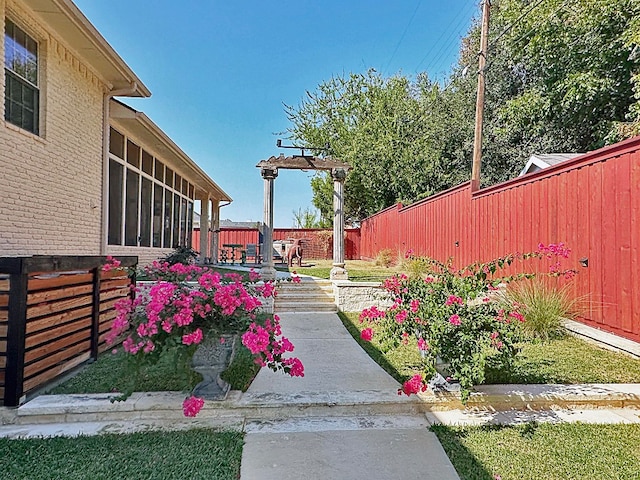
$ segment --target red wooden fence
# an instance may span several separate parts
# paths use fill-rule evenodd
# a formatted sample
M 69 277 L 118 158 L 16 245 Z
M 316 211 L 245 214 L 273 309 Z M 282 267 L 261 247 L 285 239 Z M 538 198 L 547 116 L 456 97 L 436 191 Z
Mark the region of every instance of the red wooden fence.
M 574 295 L 587 295 L 588 309 L 584 322 L 640 342 L 640 137 L 595 151 L 541 171 L 472 193 L 469 182 L 406 207 L 396 205 L 364 220 L 361 227 L 360 255 L 364 258 L 374 258 L 382 248 L 402 252 L 409 250 L 443 261 L 452 256 L 459 267 L 474 261 L 485 261 L 511 253 L 534 251 L 540 241 L 545 244 L 563 242 L 572 249 L 568 266 L 580 272 L 572 282 Z M 588 258 L 588 268 L 581 267 L 580 258 Z

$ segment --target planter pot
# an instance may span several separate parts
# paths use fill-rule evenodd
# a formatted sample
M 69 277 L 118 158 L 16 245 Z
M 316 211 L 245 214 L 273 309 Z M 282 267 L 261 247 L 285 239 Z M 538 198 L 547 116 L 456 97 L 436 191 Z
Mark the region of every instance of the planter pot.
M 208 335 L 198 347 L 192 358 L 192 366 L 194 370 L 202 375 L 203 379 L 193 390 L 193 395 L 204 398 L 206 400 L 216 400 L 220 401 L 225 399 L 230 389 L 230 385 L 220 378 L 220 374 L 225 371 L 233 358 L 235 339 L 235 335 L 223 335 L 220 337 Z M 219 341 L 222 338 L 224 342 Z
M 434 391 L 442 391 L 455 392 L 460 390 L 460 386 L 458 381 L 452 378 L 452 375 L 450 369 L 450 364 L 444 361 L 437 355 L 434 366 L 436 371 L 429 384 Z

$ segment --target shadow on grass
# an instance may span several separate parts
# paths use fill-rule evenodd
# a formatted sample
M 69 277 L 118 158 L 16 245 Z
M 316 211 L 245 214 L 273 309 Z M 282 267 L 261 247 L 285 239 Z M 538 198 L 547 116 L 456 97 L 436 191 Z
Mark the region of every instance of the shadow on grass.
M 338 312 L 338 315 L 346 329 L 347 329 L 354 339 L 373 360 L 390 375 L 400 383 L 403 383 L 407 378 L 388 361 L 384 353 L 370 342 L 364 341 L 360 336 L 360 331 L 348 318 L 343 312 Z
M 463 440 L 468 436 L 468 431 L 459 427 L 453 427 L 442 425 L 434 425 L 430 428 L 436 435 L 461 479 L 462 480 L 494 480 L 495 478 L 468 448 L 464 445 Z M 498 431 L 504 428 L 503 426 L 491 425 L 480 427 L 484 429 Z

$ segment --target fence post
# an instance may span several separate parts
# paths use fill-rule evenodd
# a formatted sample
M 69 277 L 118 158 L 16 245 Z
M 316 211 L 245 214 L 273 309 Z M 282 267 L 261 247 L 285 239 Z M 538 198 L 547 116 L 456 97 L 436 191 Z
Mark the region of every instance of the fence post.
M 14 407 L 19 405 L 23 392 L 25 349 L 27 298 L 28 276 L 20 267 L 19 273 L 11 273 L 10 278 L 10 286 L 8 316 L 7 347 L 7 360 L 5 372 L 5 387 L 4 406 Z
M 97 360 L 98 356 L 99 337 L 100 303 L 101 277 L 101 273 L 102 269 L 99 265 L 92 270 L 93 276 L 92 284 L 93 292 L 92 317 L 91 336 L 91 350 L 90 355 L 92 360 Z

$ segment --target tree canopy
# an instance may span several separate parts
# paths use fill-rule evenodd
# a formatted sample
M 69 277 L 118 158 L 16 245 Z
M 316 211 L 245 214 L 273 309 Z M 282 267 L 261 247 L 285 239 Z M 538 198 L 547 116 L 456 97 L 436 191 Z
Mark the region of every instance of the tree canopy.
M 640 4 L 637 0 L 547 0 L 535 3 L 524 0 L 493 0 L 489 43 L 483 151 L 482 185 L 493 184 L 515 176 L 532 153 L 583 152 L 597 148 L 640 129 Z M 347 221 L 357 221 L 397 202 L 412 202 L 470 179 L 475 103 L 479 26 L 477 21 L 461 43 L 458 63 L 453 67 L 445 86 L 433 81 L 425 72 L 412 79 L 398 74 L 387 79 L 374 70 L 333 77 L 307 93 L 298 106 L 285 106 L 291 138 L 310 146 L 330 145 L 330 155 L 353 165 L 345 185 L 345 214 Z M 332 180 L 322 174 L 312 179 L 313 202 L 324 220 L 332 218 Z

